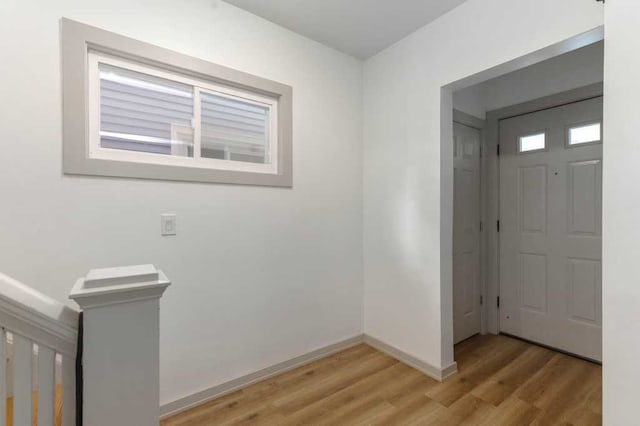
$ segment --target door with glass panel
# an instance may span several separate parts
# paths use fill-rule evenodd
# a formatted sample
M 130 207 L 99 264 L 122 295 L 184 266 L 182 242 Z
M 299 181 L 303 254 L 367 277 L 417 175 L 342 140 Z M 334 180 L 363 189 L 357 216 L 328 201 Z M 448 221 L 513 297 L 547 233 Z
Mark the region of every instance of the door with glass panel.
M 480 332 L 480 187 L 480 130 L 458 123 L 453 123 L 454 137 L 454 218 L 453 241 L 453 300 L 454 344 Z
M 602 225 L 602 97 L 583 101 L 502 120 L 500 128 L 500 331 L 598 361 L 602 359 L 602 298 L 601 275 Z

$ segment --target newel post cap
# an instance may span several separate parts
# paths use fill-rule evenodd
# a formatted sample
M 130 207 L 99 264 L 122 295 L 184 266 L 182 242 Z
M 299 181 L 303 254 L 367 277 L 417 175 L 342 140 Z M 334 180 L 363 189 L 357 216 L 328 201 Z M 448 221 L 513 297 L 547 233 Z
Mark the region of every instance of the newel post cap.
M 78 279 L 68 297 L 75 301 L 82 309 L 119 304 L 148 299 L 160 298 L 170 283 L 162 271 L 158 270 L 151 264 L 89 270 L 86 277 Z

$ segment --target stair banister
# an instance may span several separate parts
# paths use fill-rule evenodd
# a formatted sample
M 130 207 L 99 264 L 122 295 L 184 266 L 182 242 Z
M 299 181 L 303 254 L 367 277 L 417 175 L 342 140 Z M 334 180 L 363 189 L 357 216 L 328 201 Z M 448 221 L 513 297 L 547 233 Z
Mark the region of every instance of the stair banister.
M 157 426 L 159 422 L 159 301 L 164 291 L 170 284 L 165 275 L 152 265 L 134 266 L 93 270 L 84 278 L 78 280 L 69 297 L 80 305 L 83 311 L 83 424 L 89 426 L 119 425 L 124 426 Z
M 12 420 L 13 425 L 30 425 L 36 420 L 38 425 L 53 425 L 55 417 L 59 417 L 63 426 L 75 426 L 75 360 L 77 336 L 78 312 L 73 309 L 4 274 L 0 274 L 0 353 L 8 362 L 0 361 L 0 383 L 8 385 L 0 387 L 0 423 L 4 424 L 5 419 Z M 37 394 L 37 419 L 34 418 L 33 401 Z M 13 405 L 12 410 L 8 410 L 7 402 Z M 12 412 L 12 417 L 8 418 L 8 411 Z

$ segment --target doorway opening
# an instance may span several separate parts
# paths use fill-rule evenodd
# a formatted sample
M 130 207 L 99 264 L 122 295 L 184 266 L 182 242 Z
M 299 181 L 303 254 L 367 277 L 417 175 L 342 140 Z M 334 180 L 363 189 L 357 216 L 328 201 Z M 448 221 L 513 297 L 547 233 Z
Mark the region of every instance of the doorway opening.
M 603 122 L 602 113 L 604 47 L 601 34 L 579 45 L 546 59 L 490 79 L 474 76 L 452 85 L 452 156 L 452 310 L 452 339 L 454 344 L 480 333 L 508 334 L 595 361 L 602 361 L 601 231 Z

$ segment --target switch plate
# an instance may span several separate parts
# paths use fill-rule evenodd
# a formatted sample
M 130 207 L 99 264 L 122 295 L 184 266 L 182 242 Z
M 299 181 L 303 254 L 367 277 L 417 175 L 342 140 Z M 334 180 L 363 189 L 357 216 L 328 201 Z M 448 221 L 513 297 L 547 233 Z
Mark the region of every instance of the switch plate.
M 176 220 L 176 214 L 161 214 L 161 235 L 166 236 L 177 235 Z

